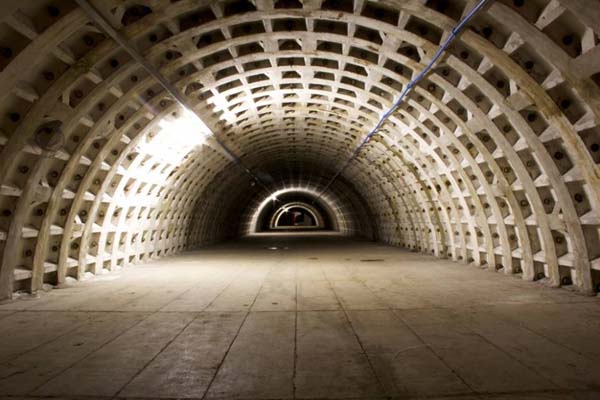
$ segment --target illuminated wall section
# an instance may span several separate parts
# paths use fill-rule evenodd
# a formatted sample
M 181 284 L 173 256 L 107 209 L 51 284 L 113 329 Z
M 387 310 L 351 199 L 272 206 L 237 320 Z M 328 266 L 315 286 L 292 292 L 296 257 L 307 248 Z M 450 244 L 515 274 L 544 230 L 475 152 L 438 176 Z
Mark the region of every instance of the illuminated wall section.
M 0 298 L 8 297 L 14 289 L 35 290 L 71 276 L 78 278 L 248 232 L 253 211 L 274 191 L 294 186 L 323 188 L 412 77 L 422 70 L 451 29 L 474 6 L 472 1 L 255 0 L 195 1 L 94 1 L 114 27 L 184 94 L 205 125 L 269 186 L 267 192 L 216 146 L 213 138 L 199 134 L 171 141 L 161 131 L 185 131 L 181 108 L 124 50 L 99 30 L 73 1 L 27 0 L 1 3 L 0 36 Z M 569 286 L 590 295 L 600 285 L 600 63 L 598 59 L 600 9 L 583 0 L 530 1 L 494 0 L 478 13 L 427 77 L 419 83 L 385 125 L 327 193 L 348 233 L 377 238 L 383 242 L 554 286 Z

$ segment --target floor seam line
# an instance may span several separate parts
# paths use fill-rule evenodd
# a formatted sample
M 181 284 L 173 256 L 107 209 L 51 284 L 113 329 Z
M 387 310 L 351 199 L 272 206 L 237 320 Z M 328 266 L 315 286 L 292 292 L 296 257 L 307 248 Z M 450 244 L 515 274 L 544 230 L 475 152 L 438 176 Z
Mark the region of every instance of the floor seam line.
M 409 400 L 434 399 L 441 399 L 448 398 L 453 400 L 465 397 L 480 396 L 510 396 L 516 400 L 513 396 L 522 395 L 561 394 L 596 394 L 599 392 L 594 389 L 550 389 L 546 390 L 528 390 L 506 391 L 496 391 L 488 392 L 482 391 L 470 393 L 433 395 L 421 395 L 393 396 L 389 397 L 385 396 L 372 396 L 368 399 L 377 399 L 394 400 L 398 399 Z M 108 396 L 80 395 L 76 398 L 95 400 L 111 400 L 115 397 Z M 181 397 L 144 397 L 145 400 L 181 400 Z M 57 397 L 52 395 L 28 395 L 28 397 L 39 399 L 57 399 Z M 252 400 L 293 400 L 289 397 L 279 398 L 273 398 L 253 397 Z M 23 395 L 8 395 L 1 395 L 0 400 L 5 398 L 12 399 L 21 400 Z M 334 399 L 339 400 L 361 400 L 365 397 L 342 397 Z M 126 400 L 130 400 L 141 399 L 138 397 L 119 397 L 119 399 Z M 185 400 L 202 400 L 202 397 L 186 397 Z M 296 400 L 314 400 L 314 398 L 306 397 L 304 398 L 296 398 Z M 223 397 L 219 397 L 214 400 L 224 400 L 229 398 Z
M 80 362 L 86 359 L 109 344 L 116 340 L 124 334 L 155 314 L 150 314 L 140 320 L 122 331 L 117 335 L 107 341 L 103 343 L 97 348 L 87 354 L 64 368 L 59 372 L 49 378 L 39 385 L 38 385 L 30 391 L 29 391 L 27 395 L 32 395 L 32 393 L 38 390 L 49 382 L 53 379 L 59 376 L 65 372 L 73 367 Z
M 466 387 L 474 393 L 478 392 L 453 368 L 436 352 L 434 348 L 421 337 L 399 314 L 398 316 L 396 311 L 391 311 L 418 339 L 426 347 L 453 373 Z
M 205 400 L 206 399 L 211 388 L 229 353 L 237 339 L 245 323 L 248 318 L 255 303 L 262 289 L 264 284 L 265 278 L 263 278 L 261 285 L 254 298 L 252 302 L 249 306 L 243 319 L 240 325 L 221 360 L 219 364 L 216 369 L 214 374 L 207 386 L 201 400 Z M 232 280 L 227 287 L 234 281 Z
M 223 288 L 201 311 L 202 312 L 206 311 L 217 300 L 233 283 L 233 282 L 239 274 L 241 268 L 238 268 L 234 273 L 233 277 L 229 281 Z
M 299 286 L 298 277 L 298 269 L 295 265 L 295 295 L 294 328 L 294 350 L 292 383 L 293 391 L 293 399 L 297 399 L 297 393 L 296 378 L 297 374 L 298 354 L 298 306 L 298 284 Z
M 485 342 L 489 344 L 519 364 L 532 372 L 540 378 L 554 386 L 558 389 L 561 388 L 551 380 L 550 380 L 536 369 L 526 364 L 526 363 L 512 355 L 512 354 L 503 349 L 487 338 L 478 332 L 474 330 L 467 326 L 466 327 L 478 337 L 482 339 Z
M 377 373 L 371 360 L 365 349 L 363 344 L 358 335 L 348 315 L 347 311 L 330 281 L 323 271 L 322 272 L 334 295 L 340 306 L 346 320 L 349 325 L 352 332 L 368 364 L 372 374 L 376 381 L 383 398 L 390 399 L 391 395 L 388 394 L 386 389 L 381 379 Z M 322 270 L 320 263 L 318 267 Z
M 430 344 L 426 343 L 420 335 L 410 326 L 408 324 L 401 316 L 397 315 L 397 311 L 402 311 L 393 309 L 390 305 L 374 293 L 374 291 L 365 284 L 363 282 L 363 286 L 374 296 L 385 303 L 382 304 L 386 304 L 390 312 L 412 332 L 419 341 L 435 355 L 443 364 L 447 368 L 472 392 L 475 393 L 475 391 L 458 372 L 443 360 L 438 353 L 434 350 Z
M 517 326 L 526 330 L 560 347 L 583 357 L 589 361 L 595 362 L 599 361 L 597 359 L 591 358 L 586 354 L 580 352 L 574 349 L 563 343 L 558 342 L 547 336 L 527 326 L 519 324 L 518 322 L 513 320 L 510 317 L 505 320 L 511 325 Z
M 200 315 L 195 315 L 189 322 L 185 324 L 183 328 L 170 340 L 166 344 L 138 371 L 117 391 L 113 398 L 117 398 L 124 389 L 140 375 L 145 371 L 150 364 L 154 361 L 186 330 Z
M 17 354 L 10 358 L 18 358 L 38 349 L 43 346 L 50 344 L 59 339 L 67 335 L 83 326 L 88 321 L 78 321 L 73 328 L 69 329 L 65 332 L 46 341 L 39 344 L 32 348 Z M 3 364 L 7 363 L 4 360 L 2 363 Z M 65 313 L 69 313 L 67 310 Z M 86 319 L 89 321 L 89 318 Z

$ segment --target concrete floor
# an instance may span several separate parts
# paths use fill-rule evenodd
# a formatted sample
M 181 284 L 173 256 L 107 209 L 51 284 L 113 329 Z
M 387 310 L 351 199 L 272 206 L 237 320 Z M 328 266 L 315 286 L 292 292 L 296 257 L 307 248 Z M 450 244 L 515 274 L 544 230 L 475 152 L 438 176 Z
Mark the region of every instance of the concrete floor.
M 45 294 L 38 300 L 21 300 L 0 306 L 0 396 L 11 398 L 247 398 L 251 399 L 340 398 L 547 399 L 600 399 L 600 300 L 490 272 L 389 247 L 330 236 L 299 235 L 295 237 L 263 236 L 218 246 L 135 267 Z

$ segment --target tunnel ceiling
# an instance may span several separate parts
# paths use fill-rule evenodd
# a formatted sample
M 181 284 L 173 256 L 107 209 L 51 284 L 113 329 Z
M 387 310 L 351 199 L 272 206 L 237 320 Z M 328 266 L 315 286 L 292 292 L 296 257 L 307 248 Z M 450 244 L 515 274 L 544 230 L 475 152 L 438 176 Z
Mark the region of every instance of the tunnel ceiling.
M 0 55 L 0 211 L 0 299 L 17 289 L 34 290 L 72 278 L 79 279 L 239 234 L 255 206 L 275 191 L 288 187 L 309 187 L 324 190 L 344 216 L 344 233 L 370 236 L 384 242 L 530 279 L 545 279 L 551 286 L 570 285 L 591 294 L 600 282 L 600 132 L 597 124 L 600 111 L 600 8 L 595 0 L 491 0 L 454 42 L 432 72 L 413 89 L 403 103 L 330 188 L 326 185 L 408 82 L 423 69 L 453 27 L 477 2 L 465 0 L 342 1 L 324 0 L 184 1 L 95 1 L 95 5 L 108 21 L 185 95 L 208 128 L 267 188 L 256 182 L 210 138 L 193 146 L 178 135 L 183 153 L 173 158 L 174 150 L 158 139 L 170 120 L 175 125 L 186 113 L 143 67 L 93 23 L 73 0 L 1 2 Z

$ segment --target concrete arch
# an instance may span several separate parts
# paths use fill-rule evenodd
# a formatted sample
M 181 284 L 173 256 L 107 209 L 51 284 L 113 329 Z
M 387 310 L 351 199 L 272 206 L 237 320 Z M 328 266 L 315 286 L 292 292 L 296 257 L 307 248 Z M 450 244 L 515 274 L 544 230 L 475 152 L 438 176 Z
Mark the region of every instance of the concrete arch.
M 325 225 L 323 217 L 319 211 L 315 208 L 309 204 L 302 202 L 293 202 L 291 203 L 287 203 L 279 208 L 273 215 L 269 222 L 270 229 L 285 229 L 285 226 L 281 225 L 281 219 L 284 214 L 290 209 L 295 208 L 303 210 L 307 212 L 311 217 L 315 224 L 307 225 L 306 228 L 309 229 L 324 229 Z
M 245 225 L 247 227 L 243 233 L 250 234 L 262 231 L 261 226 L 261 220 L 268 221 L 268 225 L 272 228 L 275 220 L 283 208 L 289 204 L 299 204 L 314 213 L 314 217 L 317 222 L 317 226 L 321 228 L 325 228 L 325 223 L 319 211 L 314 208 L 317 204 L 326 214 L 331 225 L 331 229 L 345 234 L 355 234 L 354 230 L 357 223 L 357 213 L 348 208 L 352 205 L 342 201 L 334 195 L 330 194 L 325 194 L 319 198 L 319 187 L 305 186 L 290 186 L 275 191 L 269 196 L 257 202 L 247 210 L 248 221 Z M 305 195 L 314 205 L 304 201 L 284 201 L 279 199 L 287 195 Z M 266 212 L 267 206 L 273 202 L 277 202 L 277 206 L 273 207 L 274 212 Z
M 238 10 L 230 0 L 210 2 L 157 0 L 148 3 L 148 13 L 138 19 L 126 17 L 130 2 L 108 0 L 94 4 L 187 99 L 213 137 L 190 149 L 176 161 L 143 148 L 160 130 L 161 123 L 180 117 L 183 111 L 152 77 L 89 19 L 74 1 L 62 2 L 57 16 L 49 15 L 40 0 L 1 4 L 5 30 L 1 30 L 0 119 L 0 299 L 17 290 L 37 291 L 44 284 L 63 283 L 68 276 L 79 279 L 246 233 L 258 202 L 277 191 L 300 186 L 318 193 L 411 79 L 423 68 L 472 2 L 457 2 L 453 8 L 439 8 L 433 2 L 305 1 L 291 9 L 276 8 L 274 1 L 251 1 Z M 597 54 L 598 23 L 578 1 L 520 2 L 497 0 L 484 7 L 429 75 L 421 81 L 330 191 L 320 196 L 331 203 L 342 233 L 367 236 L 414 250 L 520 276 L 526 280 L 545 279 L 552 286 L 572 285 L 589 295 L 600 286 L 600 83 Z M 45 148 L 35 141 L 49 121 L 57 121 L 61 128 L 50 132 L 59 148 Z M 218 145 L 224 142 L 253 174 L 265 177 L 266 189 L 255 183 Z

